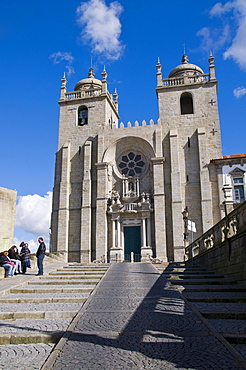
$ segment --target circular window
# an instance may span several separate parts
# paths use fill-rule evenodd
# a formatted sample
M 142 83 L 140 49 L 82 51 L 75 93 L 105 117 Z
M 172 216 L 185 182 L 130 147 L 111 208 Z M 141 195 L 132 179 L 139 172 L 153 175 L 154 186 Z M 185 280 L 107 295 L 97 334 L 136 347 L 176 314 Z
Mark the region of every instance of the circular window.
M 141 154 L 136 154 L 132 151 L 120 157 L 118 161 L 118 166 L 120 171 L 122 175 L 133 177 L 136 176 L 140 176 L 142 173 L 146 163 L 144 161 Z

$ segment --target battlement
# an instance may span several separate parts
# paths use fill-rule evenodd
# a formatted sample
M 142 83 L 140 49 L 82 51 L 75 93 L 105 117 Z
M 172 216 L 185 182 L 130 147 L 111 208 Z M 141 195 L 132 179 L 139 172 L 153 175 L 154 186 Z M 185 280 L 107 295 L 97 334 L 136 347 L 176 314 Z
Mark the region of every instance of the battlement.
M 148 122 L 145 120 L 144 119 L 141 123 L 136 120 L 136 121 L 132 123 L 133 122 L 128 121 L 127 124 L 124 124 L 122 121 L 118 126 L 118 128 L 124 128 L 135 127 L 152 126 L 159 124 L 159 118 L 155 123 L 153 119 L 149 119 L 151 120 Z

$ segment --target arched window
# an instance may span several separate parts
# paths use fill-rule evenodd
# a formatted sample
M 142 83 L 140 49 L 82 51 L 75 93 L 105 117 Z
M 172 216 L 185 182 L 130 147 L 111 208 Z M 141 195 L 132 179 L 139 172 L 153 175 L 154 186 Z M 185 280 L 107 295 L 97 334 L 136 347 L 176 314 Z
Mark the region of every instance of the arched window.
M 193 101 L 192 96 L 191 94 L 186 92 L 182 94 L 180 99 L 181 115 L 186 114 L 192 114 L 194 113 L 193 108 Z
M 81 106 L 78 110 L 78 125 L 81 126 L 88 124 L 88 108 L 84 106 Z

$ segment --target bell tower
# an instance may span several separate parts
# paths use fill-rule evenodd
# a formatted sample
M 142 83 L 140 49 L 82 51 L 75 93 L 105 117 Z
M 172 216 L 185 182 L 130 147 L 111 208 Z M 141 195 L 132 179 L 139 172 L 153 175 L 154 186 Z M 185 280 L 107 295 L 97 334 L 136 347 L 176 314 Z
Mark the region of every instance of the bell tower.
M 115 92 L 112 96 L 107 89 L 107 74 L 105 68 L 102 74 L 102 81 L 95 78 L 94 70 L 90 67 L 88 77 L 79 81 L 72 92 L 67 92 L 67 81 L 65 76 L 61 79 L 62 83 L 59 102 L 60 110 L 58 149 L 56 157 L 55 179 L 53 193 L 53 203 L 51 225 L 51 250 L 66 253 L 68 261 L 75 261 L 90 262 L 93 244 L 91 227 L 94 214 L 96 194 L 97 190 L 96 165 L 98 161 L 98 133 L 108 127 L 116 128 L 118 124 L 118 96 Z
M 182 211 L 188 208 L 190 219 L 196 223 L 198 233 L 201 234 L 207 230 L 220 219 L 218 203 L 218 192 L 217 179 L 213 178 L 212 168 L 210 166 L 211 159 L 221 158 L 221 145 L 217 90 L 217 81 L 215 75 L 214 57 L 210 53 L 209 62 L 209 73 L 204 73 L 202 69 L 196 65 L 189 63 L 188 57 L 184 54 L 182 58 L 182 63 L 173 69 L 169 74 L 168 78 L 162 80 L 161 64 L 159 60 L 157 66 L 157 86 L 156 91 L 158 100 L 159 114 L 164 136 L 163 146 L 165 181 L 167 233 L 167 244 L 173 246 L 175 260 L 181 260 L 183 253 L 183 234 L 179 231 L 183 229 Z

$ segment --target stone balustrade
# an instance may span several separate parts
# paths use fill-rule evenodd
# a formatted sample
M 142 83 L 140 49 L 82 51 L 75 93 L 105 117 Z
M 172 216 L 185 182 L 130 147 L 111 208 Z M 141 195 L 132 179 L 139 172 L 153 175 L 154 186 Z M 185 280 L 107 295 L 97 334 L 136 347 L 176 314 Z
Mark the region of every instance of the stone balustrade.
M 96 90 L 80 91 L 76 91 L 65 93 L 65 96 L 66 100 L 74 100 L 89 97 L 97 97 L 101 95 L 102 94 L 102 90 L 100 89 Z
M 230 213 L 224 218 L 192 243 L 185 249 L 187 258 L 195 264 L 227 275 L 241 281 L 246 281 L 246 272 L 245 268 L 246 258 L 246 202 L 244 202 Z
M 130 212 L 137 211 L 138 209 L 138 204 L 134 203 L 128 203 L 126 204 L 125 204 L 124 208 L 126 212 Z
M 209 73 L 207 74 L 191 75 L 183 76 L 175 78 L 170 78 L 164 79 L 162 80 L 163 84 L 163 87 L 170 87 L 183 85 L 190 84 L 198 84 L 210 81 L 210 75 Z

